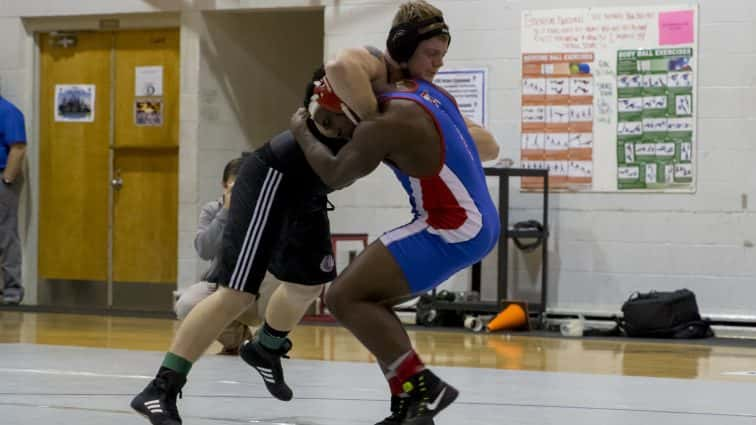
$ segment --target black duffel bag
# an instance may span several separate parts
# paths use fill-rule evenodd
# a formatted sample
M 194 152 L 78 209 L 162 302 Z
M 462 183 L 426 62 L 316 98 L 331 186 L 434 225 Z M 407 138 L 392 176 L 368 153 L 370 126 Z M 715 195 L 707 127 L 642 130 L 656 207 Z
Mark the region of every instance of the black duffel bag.
M 623 318 L 620 322 L 620 327 L 626 336 L 633 337 L 670 338 L 687 339 L 712 337 L 713 333 L 708 323 L 701 318 L 696 301 L 694 293 L 687 289 L 682 289 L 672 292 L 661 292 L 635 293 L 622 305 Z
M 455 294 L 446 290 L 442 290 L 434 295 L 428 294 L 421 295 L 416 306 L 416 324 L 424 326 L 462 327 L 464 322 L 464 312 L 451 309 L 438 309 L 434 308 L 434 302 L 440 302 L 453 303 L 456 298 Z

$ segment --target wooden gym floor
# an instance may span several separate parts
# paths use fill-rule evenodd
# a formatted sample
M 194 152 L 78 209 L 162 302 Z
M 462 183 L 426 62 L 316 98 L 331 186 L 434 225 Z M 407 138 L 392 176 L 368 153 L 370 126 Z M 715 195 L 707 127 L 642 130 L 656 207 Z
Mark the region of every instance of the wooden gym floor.
M 568 338 L 413 329 L 409 332 L 420 354 L 438 373 L 461 390 L 460 399 L 436 419 L 436 424 L 564 424 L 568 425 L 660 423 L 669 424 L 756 424 L 756 371 L 756 344 L 720 342 L 675 343 L 624 339 Z M 143 387 L 158 366 L 177 326 L 174 320 L 17 312 L 3 309 L 0 313 L 0 410 L 3 424 L 147 424 L 127 407 L 131 397 Z M 214 347 L 194 368 L 179 406 L 186 424 L 213 424 L 372 425 L 388 413 L 387 387 L 368 352 L 342 327 L 303 325 L 292 333 L 294 348 L 284 366 L 296 398 L 287 404 L 270 398 L 258 376 L 235 357 L 213 355 Z

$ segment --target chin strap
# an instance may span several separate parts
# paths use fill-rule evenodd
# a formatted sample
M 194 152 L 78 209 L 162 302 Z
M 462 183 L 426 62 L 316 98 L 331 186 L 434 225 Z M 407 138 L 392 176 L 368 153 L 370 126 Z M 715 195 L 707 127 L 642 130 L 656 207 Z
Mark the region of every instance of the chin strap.
M 350 108 L 344 103 L 342 101 L 341 106 L 341 108 L 343 112 L 347 117 L 353 124 L 357 125 L 359 124 L 361 120 L 357 114 Z

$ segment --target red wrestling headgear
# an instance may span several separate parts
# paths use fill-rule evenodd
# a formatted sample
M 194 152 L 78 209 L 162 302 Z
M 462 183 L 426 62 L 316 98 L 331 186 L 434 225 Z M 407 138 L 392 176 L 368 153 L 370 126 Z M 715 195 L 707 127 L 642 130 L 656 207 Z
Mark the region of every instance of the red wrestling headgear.
M 315 114 L 317 107 L 322 107 L 331 112 L 345 114 L 356 126 L 360 120 L 354 112 L 336 95 L 326 77 L 324 77 L 320 80 L 315 82 L 310 104 L 309 111 L 311 116 Z

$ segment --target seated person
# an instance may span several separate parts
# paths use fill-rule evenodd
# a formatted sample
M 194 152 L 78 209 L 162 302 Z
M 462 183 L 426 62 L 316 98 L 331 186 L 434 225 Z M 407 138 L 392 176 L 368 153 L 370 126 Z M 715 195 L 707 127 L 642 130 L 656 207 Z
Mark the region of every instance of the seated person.
M 237 158 L 228 162 L 224 168 L 222 179 L 223 193 L 219 199 L 206 203 L 202 208 L 196 235 L 194 241 L 194 247 L 201 259 L 212 262 L 210 267 L 204 272 L 200 281 L 182 291 L 174 307 L 178 319 L 183 320 L 189 313 L 195 305 L 217 290 L 217 273 L 219 265 L 223 232 L 227 220 L 232 188 L 236 179 L 241 162 L 241 158 Z M 281 283 L 271 275 L 267 274 L 261 285 L 259 298 L 244 312 L 240 316 L 224 329 L 217 339 L 222 344 L 222 350 L 217 354 L 230 355 L 237 355 L 242 342 L 251 338 L 250 326 L 258 326 L 264 319 L 265 307 L 272 293 Z

